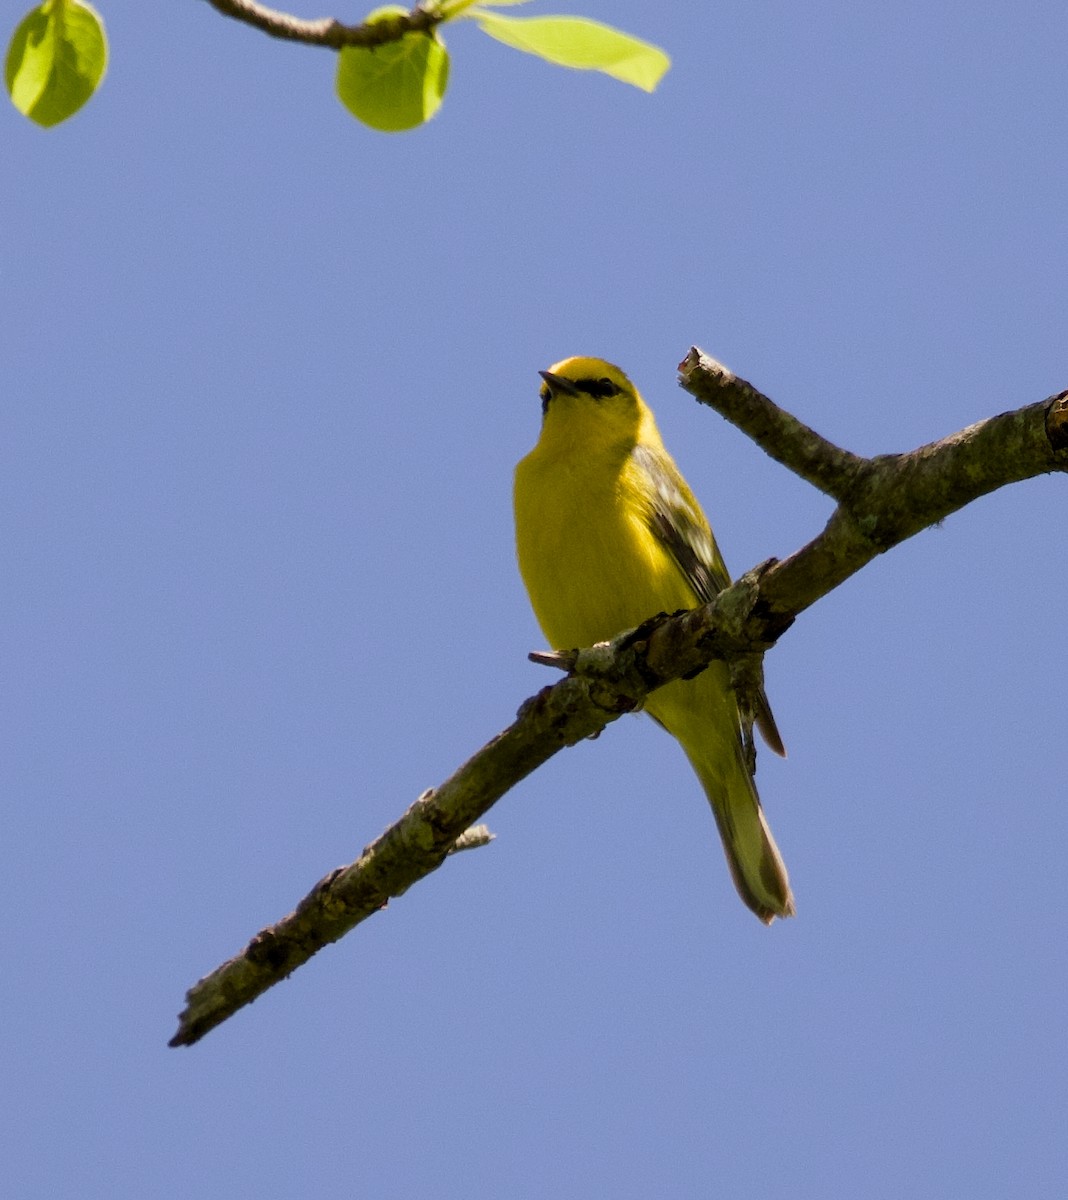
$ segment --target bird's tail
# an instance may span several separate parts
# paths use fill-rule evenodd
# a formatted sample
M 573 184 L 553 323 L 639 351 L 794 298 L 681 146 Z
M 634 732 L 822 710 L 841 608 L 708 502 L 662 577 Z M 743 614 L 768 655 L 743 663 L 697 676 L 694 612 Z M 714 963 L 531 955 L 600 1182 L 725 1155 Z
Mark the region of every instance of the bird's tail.
M 745 760 L 736 707 L 730 694 L 726 669 L 715 663 L 695 680 L 672 683 L 654 693 L 646 704 L 647 711 L 681 743 L 713 809 L 733 881 L 744 903 L 764 922 L 769 925 L 775 917 L 793 916 L 795 909 L 786 868 L 764 816 L 753 778 Z
M 775 918 L 794 915 L 795 908 L 786 868 L 764 815 L 755 786 L 743 763 L 725 779 L 722 772 L 707 772 L 700 763 L 693 762 L 712 807 L 734 883 L 745 904 L 767 925 Z

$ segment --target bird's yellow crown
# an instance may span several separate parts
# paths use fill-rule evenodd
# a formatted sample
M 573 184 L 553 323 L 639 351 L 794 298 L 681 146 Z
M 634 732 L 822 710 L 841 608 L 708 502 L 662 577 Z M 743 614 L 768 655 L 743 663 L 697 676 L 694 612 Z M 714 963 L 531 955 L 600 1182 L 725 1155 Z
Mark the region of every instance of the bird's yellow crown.
M 638 441 L 651 440 L 660 443 L 652 414 L 625 373 L 611 363 L 596 357 L 577 356 L 564 359 L 541 373 L 544 381 L 540 393 L 544 418 L 542 448 L 558 443 L 581 444 L 587 452 L 611 448 L 627 453 Z

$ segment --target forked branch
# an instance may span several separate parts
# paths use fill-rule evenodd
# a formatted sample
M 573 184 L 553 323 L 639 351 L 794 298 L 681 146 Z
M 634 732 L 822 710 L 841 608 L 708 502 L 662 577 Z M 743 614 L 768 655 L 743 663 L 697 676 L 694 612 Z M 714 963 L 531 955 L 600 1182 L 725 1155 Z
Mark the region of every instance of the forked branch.
M 911 452 L 865 459 L 834 446 L 695 347 L 680 364 L 681 385 L 742 429 L 770 455 L 839 501 L 824 530 L 784 561 L 771 560 L 743 576 L 708 605 L 692 611 L 655 617 L 612 641 L 568 654 L 539 655 L 537 660 L 566 669 L 569 674 L 524 703 L 515 720 L 436 789 L 425 793 L 350 865 L 336 869 L 319 882 L 290 915 L 257 934 L 241 952 L 192 987 L 172 1045 L 190 1045 L 440 865 L 453 850 L 484 843 L 485 833 L 470 828 L 502 795 L 558 751 L 598 732 L 621 714 L 639 708 L 652 690 L 718 659 L 733 660 L 769 649 L 802 611 L 882 553 L 994 489 L 1045 473 L 1068 471 L 1068 392 L 988 419 Z

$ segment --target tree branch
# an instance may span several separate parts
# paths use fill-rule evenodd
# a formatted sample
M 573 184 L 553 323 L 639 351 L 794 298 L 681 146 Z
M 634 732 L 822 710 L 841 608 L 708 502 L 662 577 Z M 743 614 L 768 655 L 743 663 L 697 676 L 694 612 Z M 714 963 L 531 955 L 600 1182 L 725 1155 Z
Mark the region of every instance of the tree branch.
M 439 866 L 471 827 L 502 794 L 562 748 L 599 733 L 609 721 L 639 706 L 649 690 L 641 660 L 647 646 L 640 638 L 645 627 L 575 656 L 575 672 L 525 702 L 514 723 L 481 749 L 439 788 L 427 791 L 351 865 L 339 868 L 320 880 L 291 914 L 257 934 L 241 953 L 198 982 L 187 994 L 187 1005 L 170 1046 L 189 1045 L 297 968 L 324 946 L 336 940 Z M 649 674 L 652 687 L 668 680 Z M 601 679 L 607 665 L 611 679 Z
M 680 385 L 701 402 L 713 408 L 753 439 L 773 458 L 822 491 L 837 499 L 848 491 L 866 460 L 836 446 L 780 408 L 750 384 L 696 347 L 692 347 L 679 366 Z
M 681 385 L 738 427 L 773 457 L 822 490 L 840 490 L 839 504 L 822 533 L 788 558 L 771 566 L 762 578 L 760 602 L 779 617 L 791 619 L 877 556 L 977 499 L 1001 487 L 1042 474 L 1068 470 L 1068 390 L 1031 405 L 995 416 L 907 453 L 865 459 L 838 449 L 694 346 L 679 367 Z
M 568 670 L 567 676 L 523 703 L 515 722 L 486 745 L 436 790 L 427 791 L 352 864 L 335 870 L 319 882 L 290 915 L 256 935 L 241 953 L 198 982 L 190 991 L 171 1046 L 191 1044 L 440 865 L 453 850 L 484 842 L 485 833 L 470 828 L 506 791 L 563 748 L 598 733 L 621 714 L 639 708 L 651 691 L 674 679 L 697 672 L 714 659 L 734 660 L 770 649 L 801 612 L 880 554 L 995 488 L 1045 473 L 1068 470 L 1068 393 L 988 419 L 910 453 L 863 459 L 832 445 L 694 347 L 680 366 L 683 386 L 735 423 L 776 459 L 840 501 L 822 533 L 784 561 L 771 560 L 745 575 L 700 609 L 654 618 L 612 640 L 587 649 L 534 655 L 536 661 Z
M 338 50 L 345 46 L 358 46 L 368 48 L 399 40 L 408 33 L 430 31 L 444 19 L 440 16 L 418 5 L 407 14 L 381 18 L 372 23 L 365 22 L 359 25 L 347 25 L 333 18 L 304 19 L 268 7 L 253 0 L 206 0 L 218 12 L 254 27 L 273 37 Z

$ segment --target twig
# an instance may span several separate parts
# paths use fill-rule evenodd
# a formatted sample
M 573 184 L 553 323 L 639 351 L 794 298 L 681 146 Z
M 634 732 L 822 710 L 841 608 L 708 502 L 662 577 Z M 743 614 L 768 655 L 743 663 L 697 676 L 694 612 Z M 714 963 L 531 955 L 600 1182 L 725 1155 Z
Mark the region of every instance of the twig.
M 837 499 L 845 496 L 865 463 L 864 459 L 838 447 L 783 410 L 749 383 L 696 347 L 692 347 L 686 357 L 679 365 L 680 385 L 702 403 L 712 407 L 749 436 L 771 456 L 822 491 Z
M 399 40 L 408 33 L 430 31 L 442 21 L 442 17 L 418 5 L 408 13 L 355 25 L 347 25 L 333 18 L 304 19 L 268 7 L 253 0 L 206 0 L 220 13 L 256 28 L 273 37 L 338 50 L 345 46 L 358 46 L 368 48 Z
M 533 651 L 527 654 L 528 660 L 536 664 L 550 667 L 569 672 L 573 670 L 575 665 L 577 652 L 573 650 L 565 651 L 553 651 Z
M 447 853 L 450 855 L 485 846 L 495 840 L 495 836 L 484 823 L 467 829 L 456 841 Z

